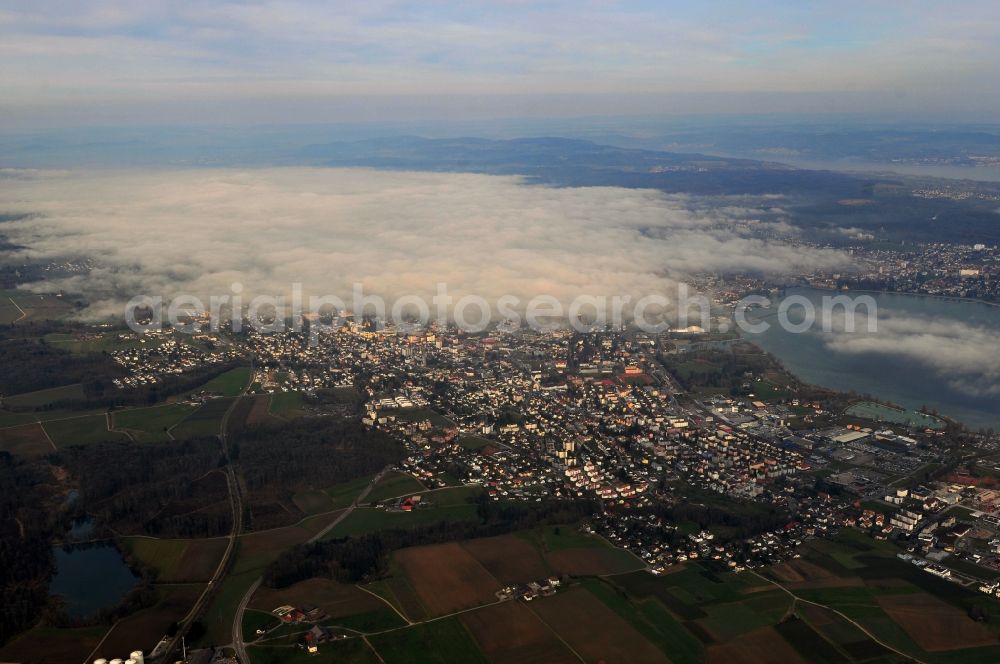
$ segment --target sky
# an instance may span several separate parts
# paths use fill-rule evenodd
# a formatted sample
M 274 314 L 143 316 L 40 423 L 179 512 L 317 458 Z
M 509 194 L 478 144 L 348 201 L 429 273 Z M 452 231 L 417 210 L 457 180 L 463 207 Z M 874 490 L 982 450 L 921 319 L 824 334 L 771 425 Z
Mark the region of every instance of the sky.
M 612 0 L 455 2 L 368 0 L 364 2 L 249 2 L 9 0 L 0 7 L 0 127 L 192 123 L 242 123 L 394 120 L 417 118 L 552 117 L 620 114 L 770 112 L 778 111 L 955 112 L 1000 111 L 1000 14 L 992 0 L 941 2 L 910 1 L 616 2 Z

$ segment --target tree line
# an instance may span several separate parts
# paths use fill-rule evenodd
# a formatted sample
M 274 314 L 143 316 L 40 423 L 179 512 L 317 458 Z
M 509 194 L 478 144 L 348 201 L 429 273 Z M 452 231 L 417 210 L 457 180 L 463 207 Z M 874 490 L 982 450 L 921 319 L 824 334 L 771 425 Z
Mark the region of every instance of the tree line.
M 419 527 L 387 529 L 360 535 L 298 545 L 287 551 L 265 568 L 262 581 L 266 587 L 282 588 L 313 577 L 325 577 L 344 583 L 356 583 L 386 575 L 390 553 L 403 548 L 494 536 L 545 525 L 571 523 L 595 513 L 600 508 L 598 502 L 586 500 L 564 501 L 548 500 L 541 503 L 496 502 L 483 493 L 477 501 L 478 522 L 439 522 Z

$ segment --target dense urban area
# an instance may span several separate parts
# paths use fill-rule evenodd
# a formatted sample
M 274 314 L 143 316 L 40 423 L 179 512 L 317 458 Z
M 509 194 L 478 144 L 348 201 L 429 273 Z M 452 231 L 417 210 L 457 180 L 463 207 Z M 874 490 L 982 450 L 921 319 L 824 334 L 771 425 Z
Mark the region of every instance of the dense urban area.
M 15 528 L 36 530 L 38 547 L 59 523 L 88 521 L 84 542 L 114 536 L 140 581 L 117 609 L 81 617 L 38 594 L 26 596 L 23 614 L 7 611 L 6 635 L 42 619 L 97 659 L 139 649 L 150 662 L 191 648 L 192 657 L 251 659 L 289 647 L 303 654 L 368 648 L 433 619 L 513 603 L 542 607 L 583 587 L 614 608 L 613 593 L 657 593 L 655 584 L 640 592 L 635 574 L 669 581 L 681 570 L 700 570 L 703 582 L 729 572 L 748 584 L 797 595 L 775 627 L 793 647 L 804 647 L 805 620 L 793 611 L 816 587 L 856 587 L 850 554 L 882 555 L 921 573 L 903 575 L 909 588 L 939 592 L 924 577 L 969 591 L 951 600 L 982 622 L 998 609 L 973 598 L 1000 595 L 1000 439 L 929 412 L 908 411 L 869 395 L 841 394 L 800 383 L 764 352 L 735 336 L 690 329 L 650 334 L 628 329 L 587 334 L 557 329 L 541 332 L 504 326 L 476 335 L 433 325 L 415 332 L 361 318 L 310 343 L 309 322 L 301 332 L 147 331 L 43 321 L 10 327 L 4 334 L 14 344 L 40 334 L 42 348 L 29 369 L 38 390 L 4 398 L 5 482 L 26 487 L 24 499 L 62 500 L 60 518 L 27 523 L 17 516 Z M 995 250 L 960 247 L 900 261 L 895 284 L 911 273 L 936 294 L 985 296 L 995 285 Z M 469 556 L 493 572 L 485 600 L 478 602 L 444 586 L 465 583 L 429 569 L 422 555 Z M 661 598 L 694 654 L 729 642 L 696 618 L 708 608 L 665 591 Z M 875 651 L 906 656 L 933 650 L 902 621 L 906 639 L 876 637 L 850 614 L 836 613 Z M 360 588 L 380 621 L 360 623 L 316 584 L 323 580 L 339 589 Z M 730 278 L 713 303 L 713 318 L 728 318 L 734 296 L 766 287 L 760 280 Z M 492 569 L 488 556 L 542 558 L 515 571 Z M 878 286 L 857 275 L 822 284 L 834 288 Z M 45 633 L 37 628 L 7 645 L 15 654 Z M 96 642 L 81 636 L 95 620 L 111 630 Z M 982 291 L 964 290 L 961 272 L 974 269 Z M 500 647 L 472 628 L 474 649 Z M 637 615 L 631 628 L 649 631 L 656 623 Z M 38 298 L 54 311 L 67 305 L 52 295 Z M 810 601 L 801 607 L 836 611 L 837 604 Z M 46 385 L 70 376 L 79 381 L 68 389 Z M 43 554 L 29 575 L 49 575 Z M 10 515 L 31 509 L 11 496 Z M 197 560 L 202 570 L 187 577 L 183 565 Z M 497 547 L 480 556 L 468 542 Z M 273 543 L 252 544 L 271 533 L 282 533 Z M 170 587 L 176 580 L 191 583 L 182 594 Z M 441 551 L 465 541 L 463 553 Z M 29 316 L 31 295 L 18 310 Z M 134 619 L 139 631 L 119 629 Z M 874 250 L 864 260 L 886 260 Z

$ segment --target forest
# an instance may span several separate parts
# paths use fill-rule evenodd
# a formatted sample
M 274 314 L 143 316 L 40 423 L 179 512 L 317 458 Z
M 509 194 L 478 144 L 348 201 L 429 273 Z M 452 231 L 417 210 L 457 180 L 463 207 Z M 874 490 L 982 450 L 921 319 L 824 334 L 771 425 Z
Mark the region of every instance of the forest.
M 279 502 L 288 503 L 292 493 L 301 488 L 324 488 L 377 472 L 383 468 L 400 460 L 404 454 L 402 446 L 382 433 L 365 429 L 357 420 L 337 417 L 308 417 L 296 420 L 250 427 L 232 436 L 230 456 L 238 465 L 246 486 L 252 511 L 256 515 L 250 528 L 257 529 L 281 525 L 291 517 L 286 510 L 269 514 L 265 506 Z
M 69 384 L 82 383 L 85 393 L 99 399 L 103 396 L 112 379 L 122 373 L 120 368 L 111 357 L 103 354 L 76 355 L 48 344 L 42 339 L 18 338 L 0 338 L 0 365 L 5 369 L 0 375 L 0 394 L 8 395 L 35 391 Z
M 74 478 L 80 479 L 79 508 L 95 516 L 99 527 L 108 527 L 118 534 L 132 534 L 162 537 L 209 537 L 228 534 L 231 529 L 231 513 L 225 474 L 219 469 L 224 459 L 216 436 L 160 443 L 154 446 L 116 443 L 71 447 L 60 452 L 54 462 L 68 468 Z
M 34 623 L 48 600 L 48 582 L 55 566 L 50 545 L 57 519 L 46 507 L 52 497 L 49 483 L 53 480 L 43 464 L 24 461 L 5 452 L 0 452 L 0 600 L 0 645 Z

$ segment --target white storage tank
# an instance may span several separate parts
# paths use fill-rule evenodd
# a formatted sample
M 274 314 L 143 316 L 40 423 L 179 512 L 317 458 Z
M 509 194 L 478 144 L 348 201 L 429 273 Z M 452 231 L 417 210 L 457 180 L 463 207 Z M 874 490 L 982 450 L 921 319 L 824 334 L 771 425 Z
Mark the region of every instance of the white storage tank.
M 94 660 L 93 664 L 108 664 L 107 660 L 104 658 L 99 658 Z
M 137 650 L 130 653 L 130 659 L 134 660 L 135 664 L 144 664 L 144 656 L 142 651 Z
M 132 659 L 128 659 L 127 661 L 126 659 L 124 664 L 138 664 Z
M 115 658 L 110 661 L 110 664 L 123 664 L 123 660 L 120 658 Z

